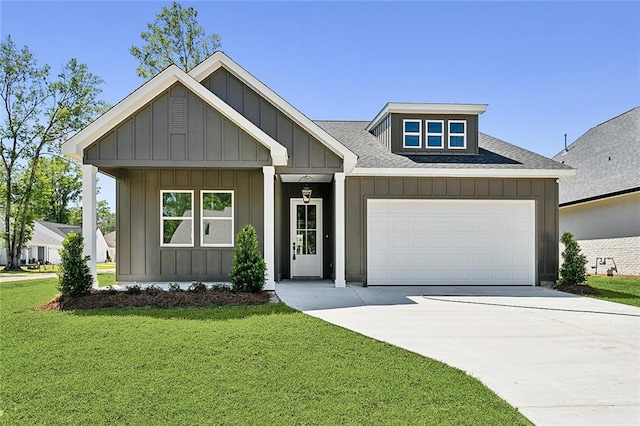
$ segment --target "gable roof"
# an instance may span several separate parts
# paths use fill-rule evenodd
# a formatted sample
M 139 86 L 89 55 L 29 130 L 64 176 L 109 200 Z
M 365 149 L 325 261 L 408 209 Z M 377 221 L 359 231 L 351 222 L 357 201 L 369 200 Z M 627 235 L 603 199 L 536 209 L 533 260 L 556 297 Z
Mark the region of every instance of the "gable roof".
M 144 84 L 97 119 L 77 133 L 62 145 L 62 153 L 77 159 L 82 159 L 84 149 L 90 145 L 146 105 L 152 100 L 178 81 L 207 104 L 215 109 L 270 150 L 273 165 L 280 166 L 286 166 L 288 157 L 286 148 L 276 141 L 183 71 L 174 65 L 172 65 Z
M 640 107 L 637 107 L 598 125 L 589 130 L 569 145 L 567 152 L 562 151 L 552 158 L 558 161 L 577 169 L 575 176 L 564 178 L 559 181 L 559 200 L 561 206 L 640 190 Z
M 62 240 L 71 232 L 82 234 L 82 227 L 39 220 L 35 220 L 33 233 L 30 240 L 27 244 L 29 246 L 62 246 Z
M 222 51 L 217 51 L 212 55 L 190 71 L 189 75 L 199 82 L 203 80 L 221 67 L 223 67 L 275 106 L 298 125 L 318 140 L 331 151 L 342 159 L 345 173 L 349 174 L 356 165 L 357 157 L 352 151 L 285 100 L 259 80 L 234 61 Z
M 108 247 L 111 248 L 115 248 L 116 246 L 116 231 L 113 231 L 105 235 L 104 234 L 105 243 L 106 241 Z
M 316 121 L 316 123 L 343 143 L 358 155 L 358 163 L 352 175 L 373 176 L 395 175 L 400 176 L 418 176 L 531 177 L 559 177 L 573 174 L 573 170 L 569 167 L 540 155 L 479 132 L 479 156 L 451 155 L 438 155 L 408 156 L 392 153 L 373 135 L 366 130 L 370 122 L 364 121 Z

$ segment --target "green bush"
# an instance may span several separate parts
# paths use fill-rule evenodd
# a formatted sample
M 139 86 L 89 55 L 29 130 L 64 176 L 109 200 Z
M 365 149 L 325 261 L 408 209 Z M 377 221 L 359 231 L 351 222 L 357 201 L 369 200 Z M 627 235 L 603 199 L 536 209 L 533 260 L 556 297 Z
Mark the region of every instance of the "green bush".
M 577 285 L 584 284 L 587 279 L 586 266 L 587 262 L 586 258 L 581 252 L 579 245 L 574 239 L 572 233 L 568 232 L 564 232 L 561 238 L 561 242 L 565 245 L 565 249 L 562 253 L 563 263 L 560 269 L 559 285 Z
M 67 236 L 63 241 L 63 247 L 60 251 L 61 257 L 61 262 L 58 274 L 59 278 L 58 290 L 65 296 L 74 296 L 88 293 L 93 284 L 93 278 L 87 263 L 91 256 L 83 256 L 84 239 L 82 235 L 71 232 Z
M 258 242 L 255 229 L 252 225 L 246 225 L 238 234 L 236 238 L 236 245 L 234 250 L 232 271 L 229 274 L 234 291 L 256 293 L 261 292 L 265 284 L 266 272 L 266 264 L 261 254 L 258 250 Z

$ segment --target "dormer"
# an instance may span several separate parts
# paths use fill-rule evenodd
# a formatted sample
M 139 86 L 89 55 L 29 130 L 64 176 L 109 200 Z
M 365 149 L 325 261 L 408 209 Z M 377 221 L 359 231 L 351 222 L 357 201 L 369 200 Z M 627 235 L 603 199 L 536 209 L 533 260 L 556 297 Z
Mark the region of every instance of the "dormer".
M 417 155 L 462 154 L 473 155 L 478 154 L 478 118 L 487 108 L 487 104 L 445 104 L 423 103 L 387 103 L 365 129 L 377 137 L 392 153 L 404 155 Z

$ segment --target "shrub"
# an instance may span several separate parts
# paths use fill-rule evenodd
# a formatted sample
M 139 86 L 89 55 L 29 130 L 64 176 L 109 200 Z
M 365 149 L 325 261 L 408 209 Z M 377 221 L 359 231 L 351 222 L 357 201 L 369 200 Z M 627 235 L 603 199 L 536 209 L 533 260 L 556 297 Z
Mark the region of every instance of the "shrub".
M 234 291 L 257 293 L 263 289 L 266 276 L 266 264 L 261 254 L 258 250 L 258 242 L 255 229 L 252 225 L 246 225 L 238 234 L 236 238 L 236 246 L 234 250 L 232 270 L 229 275 L 232 285 Z
M 207 288 L 205 284 L 201 282 L 194 282 L 188 287 L 188 291 L 193 292 L 203 292 L 207 290 Z
M 71 231 L 63 241 L 63 247 L 60 251 L 61 258 L 61 262 L 58 274 L 59 278 L 58 290 L 65 296 L 75 296 L 88 293 L 93 284 L 93 278 L 87 263 L 91 256 L 83 256 L 84 239 L 81 235 Z
M 561 238 L 561 242 L 565 245 L 565 249 L 562 253 L 563 263 L 560 269 L 560 275 L 558 283 L 561 285 L 578 285 L 583 284 L 587 281 L 586 266 L 587 262 L 586 257 L 582 254 L 578 243 L 574 240 L 573 235 L 569 232 L 564 232 Z
M 137 295 L 141 294 L 143 290 L 142 291 L 142 287 L 136 284 L 134 285 L 128 286 L 125 292 L 126 294 L 133 295 Z
M 168 291 L 171 292 L 179 292 L 183 291 L 179 284 L 174 282 L 175 283 L 170 283 L 168 286 Z

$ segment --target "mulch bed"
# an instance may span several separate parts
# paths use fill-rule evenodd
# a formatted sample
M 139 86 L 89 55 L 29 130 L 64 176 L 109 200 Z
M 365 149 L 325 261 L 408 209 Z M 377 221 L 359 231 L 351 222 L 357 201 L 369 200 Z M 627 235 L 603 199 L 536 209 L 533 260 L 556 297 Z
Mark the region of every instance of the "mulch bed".
M 129 294 L 125 292 L 97 291 L 93 290 L 89 294 L 73 297 L 67 297 L 59 296 L 49 302 L 34 308 L 36 310 L 66 310 L 108 308 L 149 307 L 162 308 L 187 307 L 224 306 L 257 305 L 269 303 L 271 295 L 267 292 L 255 293 L 240 293 L 234 292 L 229 289 L 210 289 L 202 291 L 188 291 L 172 292 L 174 291 L 152 290 L 144 290 L 139 294 Z
M 564 292 L 580 295 L 600 295 L 599 291 L 585 284 L 581 285 L 560 285 L 553 288 L 555 289 Z

